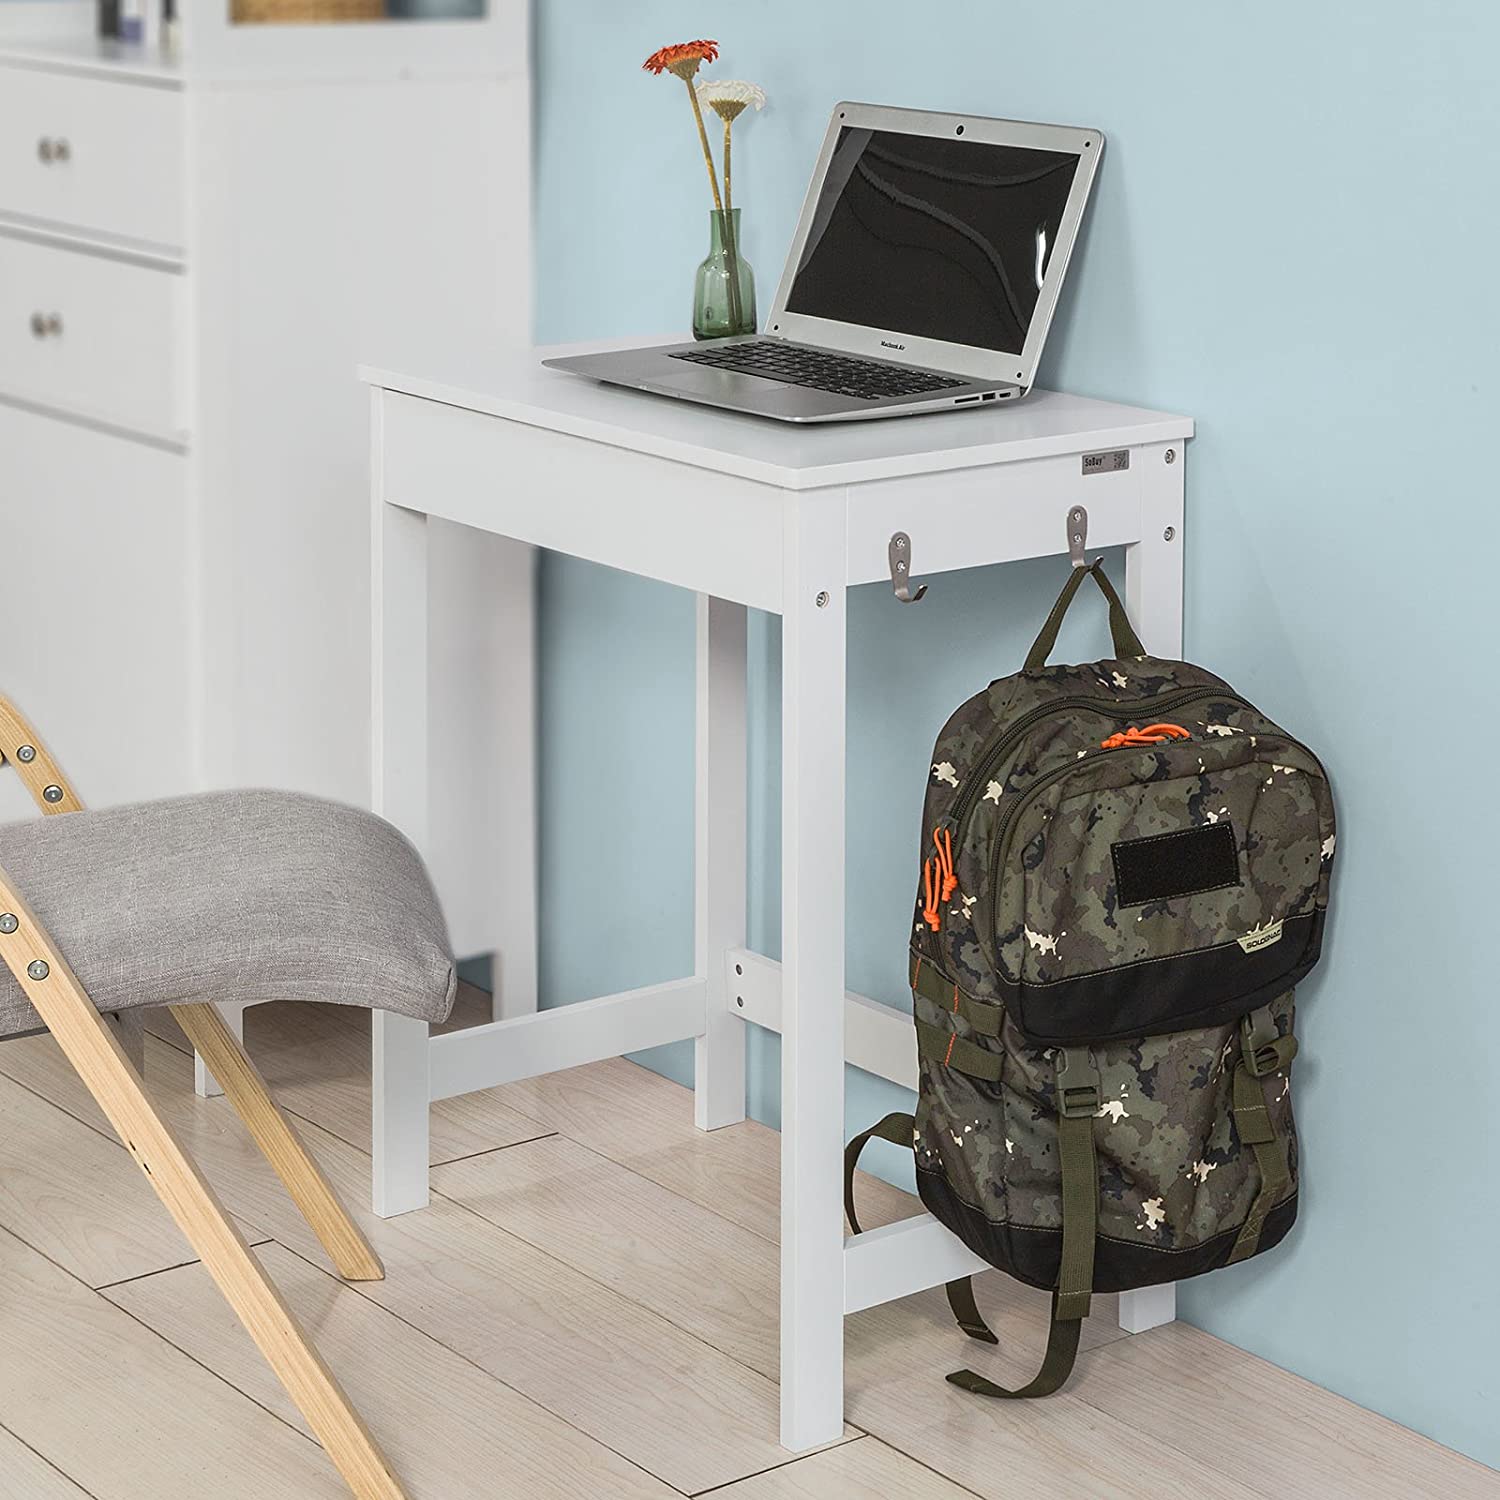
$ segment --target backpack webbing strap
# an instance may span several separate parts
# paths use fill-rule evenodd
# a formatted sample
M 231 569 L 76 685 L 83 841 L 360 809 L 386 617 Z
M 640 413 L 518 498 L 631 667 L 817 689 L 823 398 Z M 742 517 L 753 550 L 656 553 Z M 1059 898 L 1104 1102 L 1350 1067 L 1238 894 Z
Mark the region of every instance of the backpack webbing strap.
M 971 1338 L 992 1344 L 998 1344 L 998 1337 L 988 1325 L 977 1307 L 973 1287 L 973 1277 L 950 1281 L 944 1285 L 950 1309 L 959 1327 Z
M 998 1082 L 1001 1074 L 1002 1060 L 1001 1056 L 959 1036 L 953 1031 L 916 1020 L 918 1058 L 988 1082 Z
M 1057 1312 L 1058 1293 L 1054 1293 L 1047 1346 L 1042 1365 L 1035 1377 L 1025 1385 L 1014 1389 L 1000 1386 L 971 1370 L 963 1369 L 950 1373 L 945 1380 L 968 1392 L 994 1399 L 1025 1399 L 1053 1394 L 1060 1389 L 1072 1373 L 1080 1341 L 1082 1323 L 1080 1319 L 1062 1319 Z
M 893 1112 L 865 1131 L 852 1138 L 845 1152 L 845 1211 L 851 1229 L 856 1235 L 862 1232 L 856 1215 L 853 1190 L 854 1174 L 860 1154 L 870 1139 L 878 1138 L 899 1146 L 911 1146 L 915 1120 L 910 1113 Z M 962 1330 L 971 1337 L 996 1344 L 998 1339 L 985 1322 L 977 1307 L 970 1277 L 946 1283 L 946 1291 L 951 1311 Z
M 971 1393 L 999 1399 L 1024 1399 L 1047 1395 L 1059 1390 L 1071 1373 L 1078 1351 L 1082 1322 L 1089 1312 L 1093 1278 L 1098 1198 L 1098 1175 L 1092 1123 L 1101 1103 L 1097 1068 L 1086 1048 L 1058 1049 L 1056 1094 L 1062 1195 L 1062 1245 L 1057 1289 L 1053 1293 L 1047 1349 L 1039 1372 L 1027 1385 L 1014 1389 L 1002 1387 L 969 1370 L 960 1370 L 947 1376 L 948 1381 Z
M 1000 1035 L 1003 1010 L 999 1003 L 974 1000 L 961 992 L 955 983 L 926 961 L 918 958 L 910 985 L 915 991 L 942 1008 L 962 1016 L 976 1033 L 996 1037 Z
M 1259 1188 L 1226 1263 L 1232 1265 L 1256 1253 L 1266 1217 L 1290 1187 L 1290 1171 L 1285 1146 L 1275 1130 L 1266 1100 L 1263 1079 L 1284 1074 L 1296 1055 L 1297 1043 L 1294 1035 L 1279 1036 L 1274 1016 L 1264 1006 L 1246 1016 L 1241 1023 L 1242 1052 L 1233 1076 L 1233 1115 L 1241 1142 L 1253 1150 L 1260 1176 Z
M 1109 604 L 1109 620 L 1115 657 L 1121 659 L 1146 656 L 1145 649 L 1131 624 L 1124 606 L 1102 569 L 1102 559 L 1087 567 L 1074 567 L 1049 616 L 1026 658 L 1023 670 L 1031 673 L 1042 668 L 1055 645 L 1063 618 L 1074 599 L 1085 576 L 1092 576 Z

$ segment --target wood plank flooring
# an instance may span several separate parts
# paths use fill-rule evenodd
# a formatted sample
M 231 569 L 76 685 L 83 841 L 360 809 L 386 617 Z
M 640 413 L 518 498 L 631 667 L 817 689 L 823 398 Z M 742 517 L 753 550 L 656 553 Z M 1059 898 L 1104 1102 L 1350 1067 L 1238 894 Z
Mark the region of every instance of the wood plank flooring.
M 267 1006 L 247 1013 L 248 1046 L 387 1265 L 385 1282 L 344 1285 L 224 1101 L 196 1099 L 186 1044 L 168 1017 L 151 1018 L 147 1083 L 358 1403 L 416 1500 L 641 1500 L 712 1492 L 717 1500 L 960 1500 L 961 1496 L 1264 1500 L 1291 1496 L 1500 1498 L 1500 1475 L 1183 1324 L 1126 1339 L 1114 1323 L 1114 1298 L 1099 1298 L 1073 1385 L 1041 1403 L 986 1403 L 941 1379 L 961 1362 L 1009 1383 L 1030 1375 L 1043 1345 L 1047 1297 L 996 1275 L 981 1279 L 980 1298 L 1002 1342 L 990 1349 L 955 1333 L 940 1289 L 856 1315 L 847 1321 L 848 1420 L 843 1442 L 795 1459 L 776 1444 L 778 1136 L 753 1122 L 705 1135 L 694 1128 L 689 1093 L 622 1060 L 508 1086 L 434 1108 L 433 1207 L 386 1223 L 368 1214 L 368 1017 L 323 1007 Z M 160 1500 L 345 1494 L 335 1473 L 48 1037 L 0 1044 L 0 1495 L 9 1500 Z M 871 1225 L 916 1211 L 909 1196 L 868 1178 L 859 1193 Z M 466 996 L 462 1014 L 480 1019 L 478 996 Z

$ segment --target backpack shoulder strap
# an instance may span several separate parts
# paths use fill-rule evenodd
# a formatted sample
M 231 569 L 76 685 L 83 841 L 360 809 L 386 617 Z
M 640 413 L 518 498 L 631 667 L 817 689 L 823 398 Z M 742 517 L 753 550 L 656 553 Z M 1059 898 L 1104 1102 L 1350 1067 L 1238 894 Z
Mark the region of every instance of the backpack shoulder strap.
M 1061 1177 L 1062 1241 L 1058 1286 L 1053 1293 L 1048 1340 L 1042 1366 L 1033 1380 L 1018 1388 L 1004 1388 L 970 1370 L 953 1371 L 946 1380 L 967 1391 L 995 1399 L 1026 1399 L 1055 1393 L 1066 1382 L 1076 1362 L 1083 1319 L 1088 1315 L 1092 1289 L 1098 1201 L 1098 1175 L 1092 1123 L 1100 1105 L 1098 1071 L 1086 1047 L 1057 1050 L 1056 1104 Z
M 914 1115 L 904 1112 L 892 1112 L 873 1125 L 850 1140 L 845 1150 L 844 1197 L 846 1215 L 851 1229 L 856 1234 L 863 1233 L 857 1218 L 853 1191 L 854 1175 L 860 1155 L 871 1139 L 878 1138 L 892 1144 L 909 1148 L 913 1143 Z
M 893 1112 L 865 1131 L 852 1138 L 845 1152 L 845 1211 L 852 1231 L 856 1234 L 862 1233 L 855 1209 L 853 1189 L 854 1174 L 860 1155 L 871 1138 L 878 1138 L 899 1146 L 911 1146 L 915 1119 L 910 1113 Z M 997 1337 L 985 1322 L 977 1307 L 971 1277 L 946 1283 L 946 1291 L 951 1311 L 961 1329 L 971 1337 L 990 1343 L 998 1343 Z

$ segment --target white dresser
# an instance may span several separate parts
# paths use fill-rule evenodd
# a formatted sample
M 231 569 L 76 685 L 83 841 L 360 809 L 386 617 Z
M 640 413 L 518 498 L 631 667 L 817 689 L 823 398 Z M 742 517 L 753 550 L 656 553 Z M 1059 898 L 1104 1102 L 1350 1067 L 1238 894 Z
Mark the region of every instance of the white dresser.
M 447 341 L 523 341 L 529 334 L 529 114 L 525 4 L 495 0 L 484 20 L 232 28 L 225 5 L 190 12 L 182 61 L 110 49 L 87 34 L 85 13 L 59 3 L 73 30 L 36 42 L 0 37 L 0 686 L 35 720 L 93 807 L 215 785 L 275 784 L 365 803 L 369 796 L 369 405 L 356 365 L 399 349 L 441 350 Z M 487 597 L 517 560 L 455 532 L 435 558 L 444 613 L 434 623 L 433 650 L 483 676 L 504 645 Z M 494 871 L 443 864 L 439 876 L 461 954 L 493 946 Z M 475 760 L 506 753 L 503 724 L 468 720 L 462 673 L 447 672 L 452 710 L 442 734 L 451 785 L 471 778 Z

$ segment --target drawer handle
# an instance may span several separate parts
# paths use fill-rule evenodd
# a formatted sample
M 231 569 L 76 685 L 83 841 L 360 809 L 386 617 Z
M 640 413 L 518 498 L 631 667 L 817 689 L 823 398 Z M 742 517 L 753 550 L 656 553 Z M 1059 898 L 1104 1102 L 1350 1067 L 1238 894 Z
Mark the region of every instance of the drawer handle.
M 55 138 L 42 137 L 38 143 L 37 150 L 38 158 L 43 164 L 66 163 L 71 160 L 71 146 L 66 138 Z
M 34 338 L 60 337 L 63 332 L 63 323 L 59 313 L 45 314 L 36 311 L 30 317 L 30 328 Z

